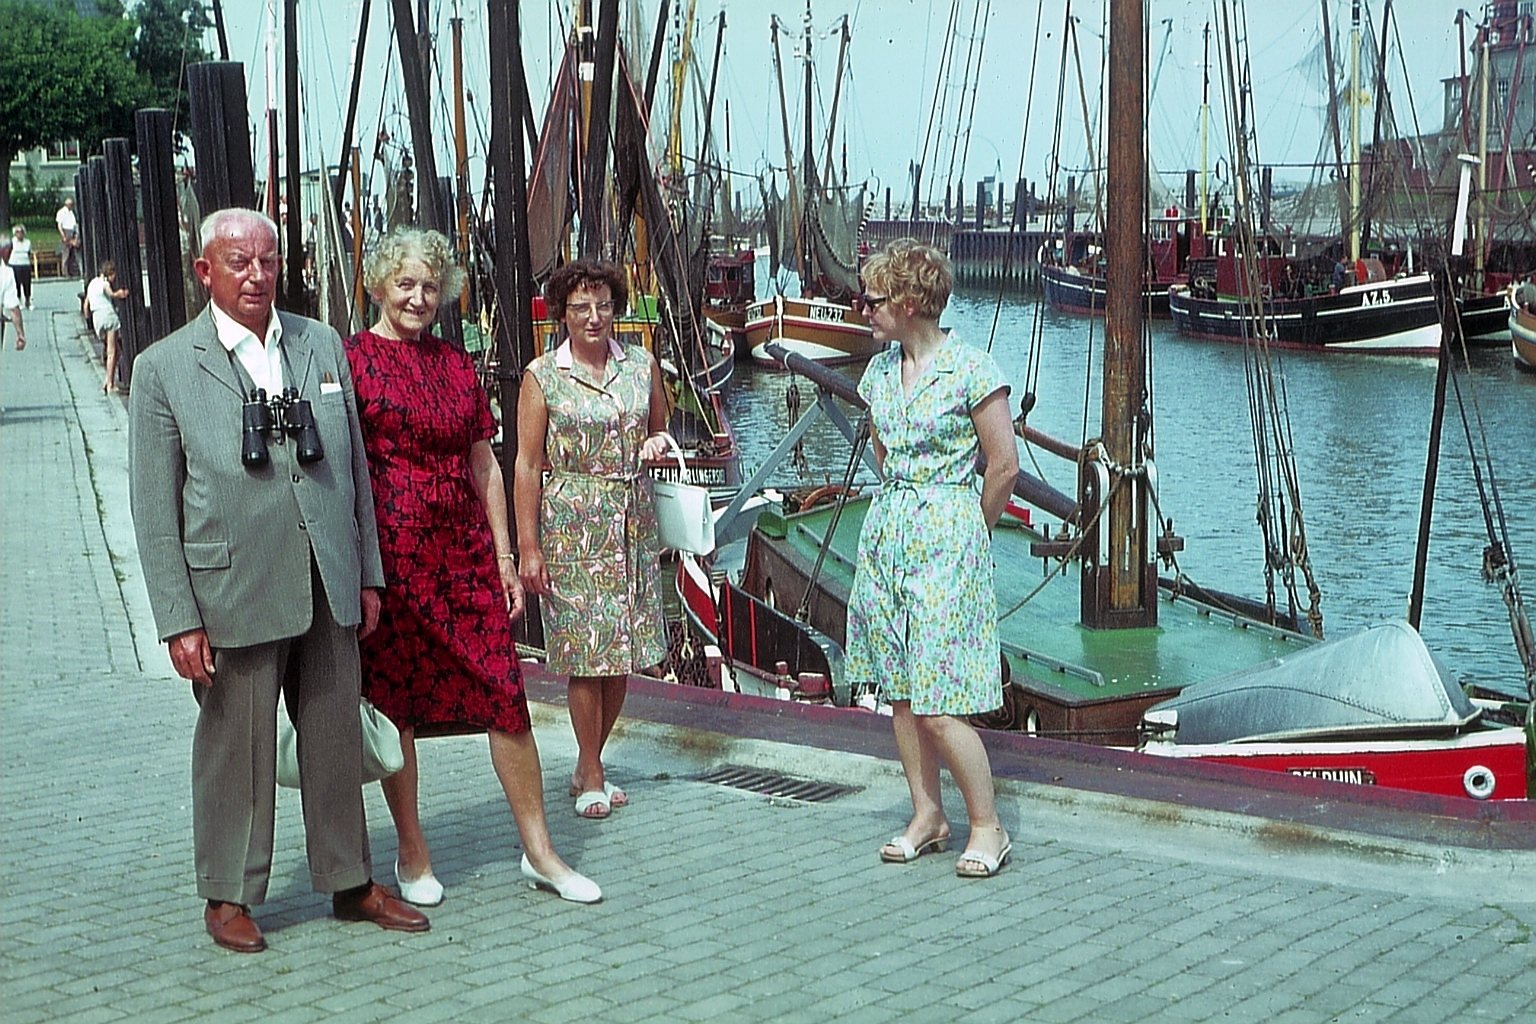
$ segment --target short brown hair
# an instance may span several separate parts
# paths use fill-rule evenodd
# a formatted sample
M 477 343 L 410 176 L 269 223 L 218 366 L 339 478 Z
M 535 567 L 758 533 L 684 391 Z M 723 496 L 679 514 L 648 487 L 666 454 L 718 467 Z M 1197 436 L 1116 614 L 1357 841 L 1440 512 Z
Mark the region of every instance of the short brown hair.
M 544 295 L 550 319 L 563 320 L 567 301 L 570 295 L 583 288 L 594 290 L 602 286 L 609 288 L 616 316 L 625 313 L 628 307 L 627 279 L 622 269 L 611 261 L 579 260 L 564 265 L 554 272 L 544 287 Z
M 900 238 L 891 241 L 878 253 L 867 260 L 862 271 L 863 279 L 898 304 L 913 302 L 917 314 L 936 321 L 947 305 L 953 286 L 953 274 L 949 260 L 939 250 L 910 238 Z

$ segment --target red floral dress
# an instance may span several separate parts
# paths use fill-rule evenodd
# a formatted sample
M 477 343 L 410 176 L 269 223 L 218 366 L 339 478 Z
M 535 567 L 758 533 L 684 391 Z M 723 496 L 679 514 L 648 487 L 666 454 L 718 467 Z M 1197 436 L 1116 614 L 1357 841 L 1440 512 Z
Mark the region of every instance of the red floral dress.
M 472 480 L 469 457 L 472 445 L 495 434 L 495 421 L 469 356 L 430 335 L 417 342 L 386 338 L 365 329 L 345 342 L 356 391 L 374 497 L 386 584 L 378 629 L 361 643 L 363 694 L 395 723 L 433 733 L 486 729 L 519 734 L 531 726 L 490 528 Z

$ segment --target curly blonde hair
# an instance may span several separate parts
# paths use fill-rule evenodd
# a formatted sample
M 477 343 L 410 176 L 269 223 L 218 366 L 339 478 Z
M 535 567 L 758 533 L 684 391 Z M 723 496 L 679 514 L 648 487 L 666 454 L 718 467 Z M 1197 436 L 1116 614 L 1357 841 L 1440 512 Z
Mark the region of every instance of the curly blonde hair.
M 939 250 L 910 238 L 900 238 L 891 241 L 879 252 L 869 258 L 864 265 L 861 275 L 867 286 L 876 288 L 897 304 L 912 303 L 916 314 L 928 319 L 937 320 L 947 305 L 953 286 L 953 275 L 950 262 Z
M 448 303 L 457 299 L 464 286 L 466 275 L 457 262 L 450 241 L 439 232 L 402 226 L 397 226 L 378 242 L 366 259 L 363 270 L 363 284 L 368 293 L 376 297 L 407 260 L 419 260 L 436 276 L 440 289 L 440 303 Z

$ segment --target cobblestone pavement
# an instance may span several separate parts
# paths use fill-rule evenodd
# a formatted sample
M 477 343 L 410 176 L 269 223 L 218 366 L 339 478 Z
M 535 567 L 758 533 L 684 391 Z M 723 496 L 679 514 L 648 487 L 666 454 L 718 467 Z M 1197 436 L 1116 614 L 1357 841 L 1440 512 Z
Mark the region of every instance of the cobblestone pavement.
M 297 795 L 282 790 L 271 899 L 256 911 L 271 947 L 258 957 L 224 953 L 205 937 L 193 884 L 188 767 L 194 703 L 154 638 L 126 514 L 124 406 L 99 394 L 99 360 L 73 309 L 79 282 L 41 281 L 26 351 L 0 353 L 0 1013 L 9 1024 L 49 1020 L 472 1021 L 1364 1021 L 1532 1020 L 1536 1013 L 1536 949 L 1531 942 L 1536 854 L 1452 849 L 1311 833 L 1304 841 L 1257 820 L 1006 782 L 999 797 L 1015 843 L 1012 863 L 993 881 L 956 880 L 952 853 L 897 867 L 878 863 L 876 846 L 903 826 L 906 788 L 892 761 L 629 720 L 614 740 L 612 773 L 633 801 L 602 823 L 577 820 L 563 791 L 575 754 L 561 708 L 535 704 L 553 833 L 563 856 L 603 885 L 606 901 L 584 908 L 526 888 L 519 877 L 517 837 L 478 736 L 423 742 L 423 819 L 447 894 L 428 935 L 406 936 L 334 921 L 307 884 Z M 726 761 L 853 785 L 858 791 L 823 804 L 769 799 L 695 779 Z M 367 792 L 378 879 L 392 883 L 393 833 L 377 785 Z

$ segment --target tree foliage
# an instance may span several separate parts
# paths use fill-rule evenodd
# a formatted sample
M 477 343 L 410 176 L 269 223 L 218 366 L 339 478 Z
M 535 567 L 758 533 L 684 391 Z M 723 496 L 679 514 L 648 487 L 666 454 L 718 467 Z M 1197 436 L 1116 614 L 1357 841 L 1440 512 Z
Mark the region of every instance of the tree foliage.
M 17 153 L 61 139 L 77 138 L 86 146 L 95 149 L 103 138 L 133 133 L 133 112 L 146 98 L 146 80 L 130 60 L 136 29 L 117 4 L 98 0 L 103 16 L 83 19 L 72 4 L 47 0 L 0 0 L 0 68 L 4 68 L 4 86 L 0 90 L 0 204 L 0 223 L 9 222 L 9 166 Z
M 205 34 L 213 25 L 202 0 L 138 0 L 131 11 L 139 29 L 130 54 L 136 66 L 148 79 L 148 94 L 144 105 L 164 108 L 173 111 L 178 126 L 186 123 L 185 65 L 210 60 L 212 56 L 203 45 Z

